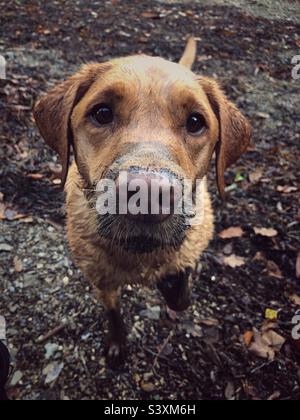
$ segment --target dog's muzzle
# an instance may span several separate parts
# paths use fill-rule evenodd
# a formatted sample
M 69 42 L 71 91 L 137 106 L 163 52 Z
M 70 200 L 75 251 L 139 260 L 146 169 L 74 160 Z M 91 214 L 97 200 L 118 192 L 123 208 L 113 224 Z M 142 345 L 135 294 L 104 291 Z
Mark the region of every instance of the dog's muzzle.
M 102 211 L 104 202 L 103 195 L 99 195 L 97 206 L 98 211 L 98 230 L 100 235 L 110 240 L 128 251 L 136 253 L 148 253 L 160 248 L 172 247 L 178 249 L 184 240 L 187 227 L 186 220 L 180 208 L 182 204 L 182 182 L 177 176 L 167 169 L 155 170 L 136 167 L 131 167 L 126 171 L 113 172 L 108 175 L 113 183 L 111 199 L 112 206 L 108 206 L 108 211 Z
M 155 224 L 163 223 L 173 215 L 179 208 L 182 197 L 182 185 L 179 179 L 174 175 L 168 171 L 164 170 L 158 171 L 151 171 L 138 168 L 130 168 L 130 170 L 120 175 L 116 181 L 116 206 L 119 214 L 125 214 L 126 218 L 134 223 Z

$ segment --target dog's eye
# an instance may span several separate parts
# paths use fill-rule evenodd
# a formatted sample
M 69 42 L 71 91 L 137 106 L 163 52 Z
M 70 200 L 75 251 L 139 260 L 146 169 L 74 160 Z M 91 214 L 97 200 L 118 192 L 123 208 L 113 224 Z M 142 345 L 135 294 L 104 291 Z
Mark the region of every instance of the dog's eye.
M 112 108 L 110 106 L 103 104 L 96 106 L 92 111 L 90 115 L 97 123 L 101 125 L 105 125 L 109 124 L 113 122 L 114 116 Z
M 199 134 L 199 135 L 203 132 L 206 127 L 206 122 L 204 118 L 201 114 L 197 113 L 192 113 L 188 118 L 186 124 L 187 131 L 192 134 Z

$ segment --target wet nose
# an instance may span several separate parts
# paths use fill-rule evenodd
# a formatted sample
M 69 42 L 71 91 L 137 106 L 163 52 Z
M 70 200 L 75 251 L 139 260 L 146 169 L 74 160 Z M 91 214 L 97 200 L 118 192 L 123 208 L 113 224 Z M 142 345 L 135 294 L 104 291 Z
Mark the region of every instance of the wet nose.
M 122 208 L 122 214 L 125 213 L 127 218 L 133 221 L 148 223 L 161 223 L 168 219 L 174 212 L 175 206 L 179 199 L 181 183 L 173 176 L 169 176 L 168 174 L 144 171 L 146 172 L 139 172 L 127 173 L 126 176 L 120 176 L 116 182 L 117 190 L 117 200 L 119 205 L 119 209 Z

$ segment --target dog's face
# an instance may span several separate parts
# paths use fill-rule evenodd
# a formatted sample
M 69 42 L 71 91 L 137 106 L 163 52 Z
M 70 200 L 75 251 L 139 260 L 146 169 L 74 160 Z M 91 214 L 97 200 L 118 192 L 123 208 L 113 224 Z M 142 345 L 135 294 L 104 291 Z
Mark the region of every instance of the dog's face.
M 56 88 L 40 101 L 35 108 L 35 117 L 44 139 L 60 154 L 63 166 L 63 183 L 67 174 L 70 145 L 72 144 L 79 172 L 85 189 L 91 193 L 86 195 L 93 203 L 95 198 L 93 193 L 98 182 L 105 177 L 114 181 L 118 195 L 120 187 L 120 173 L 126 171 L 131 181 L 144 181 L 148 187 L 153 181 L 171 184 L 171 194 L 174 202 L 174 188 L 182 184 L 183 179 L 189 179 L 193 186 L 207 174 L 213 152 L 216 151 L 218 184 L 220 192 L 224 193 L 224 171 L 231 163 L 235 162 L 248 145 L 250 138 L 250 130 L 246 119 L 227 99 L 214 81 L 207 78 L 201 78 L 182 65 L 169 62 L 162 59 L 143 56 L 134 56 L 105 63 L 85 66 L 80 72 Z M 131 251 L 148 252 L 167 246 L 179 247 L 189 226 L 187 216 L 172 213 L 164 216 L 160 213 L 155 215 L 128 217 L 119 214 L 99 216 L 99 233 Z
M 218 138 L 219 131 L 217 118 L 201 85 L 194 74 L 185 67 L 157 58 L 139 56 L 114 61 L 93 84 L 73 110 L 71 124 L 76 152 L 85 175 L 91 185 L 97 182 L 109 168 L 119 161 L 118 168 L 126 171 L 131 167 L 139 167 L 156 171 L 166 170 L 193 180 L 203 177 L 207 172 L 209 163 Z

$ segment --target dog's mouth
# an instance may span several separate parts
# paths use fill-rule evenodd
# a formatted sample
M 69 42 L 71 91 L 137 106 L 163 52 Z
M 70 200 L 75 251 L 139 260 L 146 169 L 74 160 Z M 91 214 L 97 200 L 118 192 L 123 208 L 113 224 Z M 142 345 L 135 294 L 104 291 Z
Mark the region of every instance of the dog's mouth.
M 111 241 L 112 244 L 120 247 L 129 252 L 142 254 L 143 253 L 150 253 L 156 250 L 170 248 L 179 249 L 186 237 L 186 233 L 190 226 L 186 222 L 184 217 L 180 216 L 172 217 L 167 221 L 160 223 L 147 223 L 127 220 L 124 216 L 98 215 L 97 219 L 98 223 L 98 232 L 100 236 Z
M 188 207 L 182 198 L 186 196 L 186 186 L 180 176 L 166 169 L 153 170 L 130 166 L 126 171 L 114 170 L 109 170 L 98 184 L 93 188 L 94 194 L 89 199 L 90 206 L 97 211 L 97 229 L 100 236 L 110 241 L 113 246 L 117 246 L 129 252 L 136 253 L 151 253 L 157 250 L 166 248 L 179 249 L 186 237 L 187 232 L 191 225 L 190 221 L 193 215 L 194 203 L 194 189 L 191 185 L 191 202 Z

